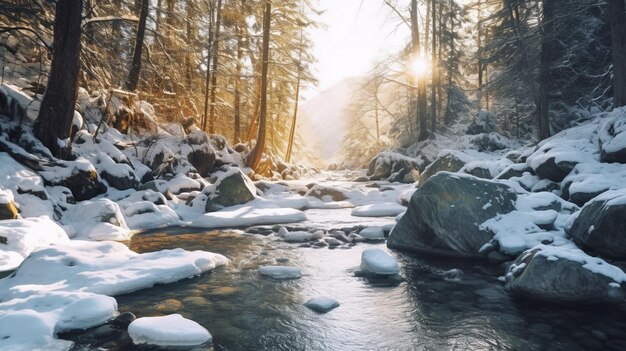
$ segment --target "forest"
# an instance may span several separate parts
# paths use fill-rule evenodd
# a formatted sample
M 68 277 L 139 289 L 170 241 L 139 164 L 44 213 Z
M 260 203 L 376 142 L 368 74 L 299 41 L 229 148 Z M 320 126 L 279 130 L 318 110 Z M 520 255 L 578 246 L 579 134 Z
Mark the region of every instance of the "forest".
M 0 349 L 5 350 L 536 350 L 626 350 L 626 1 L 620 0 L 0 0 Z

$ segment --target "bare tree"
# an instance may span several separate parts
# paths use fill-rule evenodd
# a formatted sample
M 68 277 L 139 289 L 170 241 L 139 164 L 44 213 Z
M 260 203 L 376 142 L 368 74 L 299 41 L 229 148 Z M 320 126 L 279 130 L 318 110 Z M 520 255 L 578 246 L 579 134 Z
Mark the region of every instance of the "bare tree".
M 139 80 L 142 63 L 142 54 L 146 27 L 146 23 L 149 11 L 149 0 L 144 0 L 141 2 L 140 19 L 137 27 L 137 31 L 131 67 L 125 83 L 125 89 L 132 91 L 136 90 Z

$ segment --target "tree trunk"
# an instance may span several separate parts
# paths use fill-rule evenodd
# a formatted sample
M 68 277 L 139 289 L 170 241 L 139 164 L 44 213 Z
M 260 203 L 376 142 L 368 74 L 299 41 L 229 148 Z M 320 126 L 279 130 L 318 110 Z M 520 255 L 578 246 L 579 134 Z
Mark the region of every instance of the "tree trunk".
M 613 65 L 613 87 L 614 105 L 617 107 L 626 105 L 626 25 L 625 0 L 609 0 L 609 19 L 611 27 L 611 35 L 612 41 L 611 45 Z
M 140 19 L 138 24 L 132 61 L 131 68 L 128 74 L 125 84 L 125 90 L 134 91 L 137 87 L 140 75 L 142 63 L 142 53 L 143 49 L 146 25 L 149 9 L 149 0 L 143 0 L 141 4 L 140 15 Z
M 266 125 L 267 103 L 268 77 L 269 61 L 269 47 L 270 37 L 271 15 L 271 0 L 265 0 L 265 8 L 263 28 L 263 42 L 262 61 L 261 84 L 260 109 L 259 116 L 259 130 L 255 147 L 252 151 L 247 160 L 247 166 L 253 169 L 257 169 L 265 148 Z
M 540 60 L 539 104 L 538 107 L 539 136 L 540 140 L 547 139 L 550 135 L 549 109 L 550 97 L 551 75 L 552 53 L 552 44 L 554 32 L 554 20 L 553 13 L 554 7 L 553 0 L 543 0 L 543 9 L 542 32 Z
M 55 15 L 52 63 L 46 90 L 35 126 L 35 134 L 56 158 L 67 159 L 71 156 L 71 148 L 70 133 L 77 93 L 80 62 L 82 1 L 68 0 L 57 0 Z
M 241 60 L 243 59 L 243 33 L 242 26 L 238 24 L 237 29 L 237 51 L 236 74 L 234 88 L 234 140 L 233 138 L 234 143 L 239 143 L 241 140 L 241 95 L 240 90 L 242 69 L 243 69 Z
M 437 13 L 436 8 L 436 0 L 431 0 L 432 28 L 432 35 L 431 42 L 432 40 L 431 65 L 431 129 L 434 134 L 436 129 L 437 111 L 437 68 L 438 64 L 436 56 L 437 52 L 437 32 L 436 23 L 437 25 L 436 17 Z
M 213 27 L 213 9 L 214 8 L 210 7 L 209 21 L 208 28 L 209 33 L 208 33 L 207 56 L 205 65 L 206 65 L 205 85 L 204 96 L 204 111 L 201 126 L 203 131 L 206 131 L 207 126 L 208 112 L 209 95 L 211 76 L 211 71 L 210 67 L 212 55 L 212 51 L 213 35 L 214 31 L 212 25 Z M 212 5 L 212 2 L 208 3 Z
M 301 81 L 300 75 L 298 75 L 296 86 L 295 101 L 293 117 L 289 136 L 288 147 L 285 160 L 286 162 L 290 162 L 292 154 L 293 147 L 295 136 L 295 132 L 297 123 L 297 119 L 299 103 L 299 97 Z
M 195 47 L 195 36 L 193 12 L 193 0 L 186 0 L 186 4 L 185 8 L 186 14 L 186 34 L 187 44 L 191 47 Z M 193 68 L 194 64 L 191 50 L 185 51 L 185 78 L 187 90 L 191 91 L 193 87 L 193 80 L 192 82 L 193 74 Z
M 477 62 L 478 84 L 478 98 L 477 96 L 478 104 L 478 109 L 481 110 L 482 103 L 483 77 L 483 71 L 482 48 L 482 9 L 481 0 L 478 0 L 477 5 L 477 16 L 478 20 L 477 27 Z
M 212 47 L 214 51 L 213 56 L 211 79 L 210 96 L 211 101 L 210 105 L 209 122 L 208 120 L 209 128 L 209 133 L 211 134 L 215 133 L 215 111 L 216 99 L 217 79 L 217 75 L 219 52 L 219 36 L 220 32 L 221 20 L 222 0 L 218 0 L 217 4 L 216 13 L 216 23 L 214 31 L 214 41 Z
M 416 107 L 417 123 L 419 123 L 420 129 L 418 140 L 419 141 L 427 140 L 428 136 L 427 104 L 426 97 L 426 86 L 425 77 L 417 77 L 417 105 Z M 411 24 L 412 44 L 413 58 L 419 57 L 420 53 L 420 45 L 418 19 L 418 7 L 417 0 L 411 0 L 410 16 Z

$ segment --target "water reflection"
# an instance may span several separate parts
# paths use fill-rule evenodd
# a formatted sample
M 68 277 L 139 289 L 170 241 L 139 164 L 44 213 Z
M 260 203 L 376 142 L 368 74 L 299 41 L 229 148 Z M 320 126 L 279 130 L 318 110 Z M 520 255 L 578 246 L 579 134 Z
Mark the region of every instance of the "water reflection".
M 141 252 L 180 247 L 189 250 L 202 249 L 224 254 L 232 260 L 230 265 L 198 277 L 117 297 L 120 311 L 131 311 L 141 317 L 178 313 L 203 325 L 213 334 L 215 350 L 559 350 L 626 349 L 626 323 L 620 310 L 575 310 L 523 305 L 511 300 L 496 279 L 503 269 L 498 265 L 487 265 L 464 261 L 425 259 L 397 253 L 405 280 L 392 286 L 379 284 L 354 276 L 353 268 L 359 264 L 361 251 L 376 245 L 360 244 L 348 249 L 304 248 L 259 237 L 225 231 L 205 232 L 176 228 L 137 235 L 130 243 L 131 249 Z M 289 260 L 281 265 L 295 265 L 302 268 L 303 277 L 297 280 L 277 281 L 260 277 L 257 271 L 259 265 L 278 264 L 276 259 Z M 318 314 L 301 305 L 309 299 L 321 295 L 331 296 L 342 304 L 327 314 Z M 461 279 L 445 279 L 445 272 L 455 268 L 462 269 Z

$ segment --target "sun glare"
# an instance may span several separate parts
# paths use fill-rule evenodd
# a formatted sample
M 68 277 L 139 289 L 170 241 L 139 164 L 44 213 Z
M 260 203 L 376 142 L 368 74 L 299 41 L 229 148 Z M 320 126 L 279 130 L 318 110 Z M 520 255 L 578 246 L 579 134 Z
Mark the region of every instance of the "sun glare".
M 417 77 L 421 77 L 426 76 L 430 69 L 430 62 L 423 57 L 421 56 L 420 56 L 413 59 L 410 64 L 410 69 L 412 74 Z

